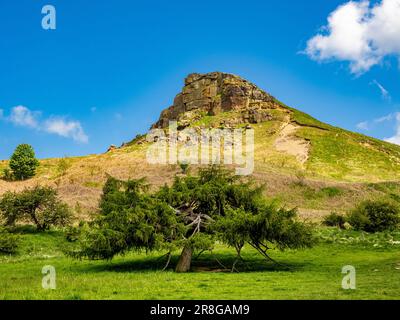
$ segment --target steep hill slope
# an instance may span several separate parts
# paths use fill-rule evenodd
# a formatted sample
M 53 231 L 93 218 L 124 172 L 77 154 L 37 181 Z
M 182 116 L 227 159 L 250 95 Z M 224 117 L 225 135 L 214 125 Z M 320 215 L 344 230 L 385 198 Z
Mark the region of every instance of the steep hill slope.
M 328 125 L 321 122 L 304 113 L 285 105 L 247 81 L 233 75 L 221 73 L 202 74 L 190 74 L 185 81 L 185 85 L 181 93 L 176 96 L 173 106 L 163 111 L 159 121 L 152 127 L 159 128 L 165 128 L 171 120 L 178 120 L 178 128 L 193 127 L 226 127 L 231 128 L 250 125 L 256 130 L 255 140 L 256 144 L 256 156 L 259 166 L 265 164 L 269 167 L 274 167 L 278 169 L 304 169 L 305 173 L 314 177 L 345 181 L 366 181 L 370 182 L 395 179 L 400 178 L 400 147 L 395 145 Z
M 224 73 L 215 72 L 206 74 L 192 74 L 187 77 L 182 92 L 177 95 L 172 106 L 162 112 L 159 120 L 152 127 L 166 130 L 170 120 L 177 121 L 178 129 L 191 128 L 197 130 L 201 128 L 253 128 L 255 133 L 255 170 L 253 176 L 258 182 L 266 184 L 266 194 L 289 206 L 299 206 L 307 216 L 317 216 L 333 210 L 342 211 L 348 209 L 356 201 L 369 197 L 387 197 L 400 201 L 400 185 L 395 181 L 400 179 L 400 146 L 395 145 L 325 124 L 298 110 L 288 107 L 253 84 L 237 76 Z M 0 194 L 10 190 L 17 190 L 37 184 L 45 184 L 57 187 L 62 197 L 80 213 L 85 215 L 96 208 L 99 195 L 107 174 L 125 179 L 130 178 L 146 177 L 150 183 L 156 186 L 171 181 L 180 170 L 179 165 L 151 165 L 145 160 L 149 144 L 144 137 L 138 137 L 119 148 L 114 148 L 104 154 L 64 159 L 52 159 L 42 160 L 38 175 L 29 181 L 19 182 L 9 182 L 0 180 Z M 0 169 L 7 166 L 7 161 L 1 161 Z

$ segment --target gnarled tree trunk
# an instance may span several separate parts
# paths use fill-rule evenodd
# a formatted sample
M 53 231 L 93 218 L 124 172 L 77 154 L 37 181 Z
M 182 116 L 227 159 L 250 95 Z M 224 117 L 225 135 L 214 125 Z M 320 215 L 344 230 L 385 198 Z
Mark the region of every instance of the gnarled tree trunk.
M 183 249 L 177 265 L 175 271 L 179 273 L 182 273 L 187 272 L 190 270 L 193 251 L 192 247 L 186 246 Z

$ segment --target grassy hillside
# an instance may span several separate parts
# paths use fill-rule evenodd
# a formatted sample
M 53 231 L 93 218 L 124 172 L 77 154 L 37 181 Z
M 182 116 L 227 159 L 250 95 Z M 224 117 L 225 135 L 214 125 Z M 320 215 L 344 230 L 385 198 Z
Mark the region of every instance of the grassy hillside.
M 400 177 L 400 147 L 395 145 L 325 124 L 304 113 L 281 104 L 281 108 L 270 109 L 272 120 L 252 125 L 255 131 L 255 171 L 253 176 L 257 181 L 266 185 L 266 194 L 287 206 L 296 206 L 308 217 L 319 217 L 331 211 L 346 211 L 357 201 L 367 198 L 384 197 L 400 201 L 400 184 L 396 182 Z M 148 145 L 139 138 L 121 148 L 102 154 L 70 158 L 41 160 L 37 176 L 27 181 L 19 182 L 8 182 L 0 179 L 0 194 L 10 190 L 19 190 L 39 184 L 57 187 L 62 198 L 82 216 L 87 216 L 96 209 L 102 186 L 108 174 L 122 179 L 146 177 L 149 183 L 155 187 L 171 181 L 180 170 L 179 165 L 149 165 L 146 160 L 146 152 Z M 213 116 L 203 114 L 201 118 L 192 123 L 191 127 L 212 127 L 219 128 L 237 115 L 232 111 Z M 278 150 L 277 143 L 279 139 L 300 148 L 300 152 L 306 153 L 307 157 L 306 162 L 301 162 L 295 155 Z M 8 165 L 8 161 L 0 161 L 0 172 Z M 286 125 L 291 125 L 292 131 L 284 132 Z
M 389 143 L 363 135 L 324 124 L 308 115 L 293 109 L 293 115 L 292 120 L 301 125 L 301 129 L 297 132 L 297 136 L 311 141 L 311 154 L 307 166 L 307 170 L 311 173 L 338 180 L 349 181 L 375 182 L 386 180 L 398 180 L 400 176 L 400 146 Z

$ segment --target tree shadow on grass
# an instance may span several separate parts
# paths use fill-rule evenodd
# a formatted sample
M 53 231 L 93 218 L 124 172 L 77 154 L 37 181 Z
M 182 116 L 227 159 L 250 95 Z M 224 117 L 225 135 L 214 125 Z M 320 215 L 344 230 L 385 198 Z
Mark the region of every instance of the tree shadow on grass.
M 131 272 L 150 272 L 161 271 L 165 265 L 165 261 L 159 258 L 155 257 L 143 257 L 137 258 L 129 256 L 123 262 L 120 258 L 114 261 L 97 261 L 96 263 L 83 266 L 81 267 L 87 272 L 114 272 L 118 273 Z M 171 258 L 171 265 L 176 264 L 178 257 Z
M 34 225 L 19 225 L 15 226 L 9 227 L 9 231 L 13 233 L 22 234 L 40 234 L 40 233 Z
M 16 234 L 25 235 L 39 235 L 58 236 L 63 235 L 62 231 L 56 229 L 52 229 L 43 231 L 44 230 L 38 230 L 36 226 L 30 224 L 27 224 L 23 225 L 19 225 L 11 227 L 9 227 L 9 231 Z
M 301 270 L 305 267 L 305 263 L 301 263 L 279 259 L 276 264 L 257 255 L 245 256 L 243 260 L 237 260 L 237 258 L 234 254 L 224 253 L 219 253 L 217 254 L 205 254 L 205 255 L 193 260 L 192 265 L 192 270 L 195 271 L 224 272 L 236 272 L 240 273 L 263 272 L 269 271 L 270 272 L 292 272 Z
M 234 254 L 222 253 L 216 254 L 205 254 L 198 258 L 194 257 L 192 261 L 191 273 L 196 273 L 229 273 L 274 272 L 295 272 L 304 269 L 307 263 L 300 263 L 291 261 L 279 260 L 279 264 L 268 261 L 262 258 L 253 258 L 237 262 L 234 270 L 231 269 L 235 262 L 236 258 Z M 141 257 L 134 257 L 128 256 L 125 261 L 121 261 L 121 257 L 113 261 L 107 261 L 99 262 L 79 267 L 85 272 L 115 272 L 119 273 L 130 272 L 149 272 L 162 271 L 166 264 L 167 258 L 161 255 L 158 257 L 153 256 Z M 165 271 L 173 271 L 179 259 L 179 255 L 174 255 L 171 259 L 169 266 Z

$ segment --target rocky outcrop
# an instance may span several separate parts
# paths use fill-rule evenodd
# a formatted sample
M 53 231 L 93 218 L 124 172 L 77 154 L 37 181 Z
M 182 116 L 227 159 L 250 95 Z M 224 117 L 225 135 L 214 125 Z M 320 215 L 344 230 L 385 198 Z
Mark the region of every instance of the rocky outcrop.
M 207 115 L 215 116 L 222 112 L 235 111 L 239 116 L 232 120 L 233 124 L 236 122 L 253 124 L 271 120 L 272 117 L 269 111 L 280 106 L 273 97 L 260 89 L 255 85 L 237 76 L 230 74 L 218 72 L 203 74 L 190 74 L 185 80 L 185 85 L 182 91 L 175 97 L 173 105 L 162 112 L 159 121 L 152 126 L 152 128 L 166 128 L 170 121 L 178 121 L 179 129 L 183 128 Z
M 111 152 L 117 149 L 117 146 L 116 146 L 112 144 L 112 145 L 109 146 L 106 152 L 106 153 Z

